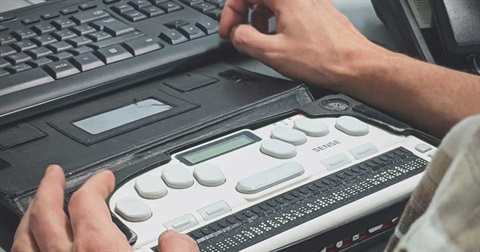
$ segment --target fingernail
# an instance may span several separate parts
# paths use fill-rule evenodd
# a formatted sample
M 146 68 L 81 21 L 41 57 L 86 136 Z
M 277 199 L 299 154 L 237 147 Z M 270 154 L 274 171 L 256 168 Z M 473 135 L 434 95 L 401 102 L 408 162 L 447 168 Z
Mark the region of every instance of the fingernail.
M 50 165 L 47 169 L 45 173 L 45 175 L 47 175 L 51 173 L 60 168 L 59 166 L 55 165 Z

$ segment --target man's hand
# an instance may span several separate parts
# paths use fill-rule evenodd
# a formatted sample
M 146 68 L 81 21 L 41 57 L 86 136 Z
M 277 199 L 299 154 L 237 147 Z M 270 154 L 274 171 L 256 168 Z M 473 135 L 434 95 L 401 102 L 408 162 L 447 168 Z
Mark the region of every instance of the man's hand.
M 330 0 L 228 0 L 223 11 L 220 27 L 220 35 L 224 38 L 230 38 L 235 47 L 240 51 L 258 59 L 285 75 L 294 79 L 306 81 L 311 83 L 335 85 L 344 81 L 341 77 L 352 71 L 348 63 L 361 51 L 368 51 L 369 56 L 373 56 L 371 52 L 384 50 L 372 43 L 356 30 L 350 21 L 334 7 Z M 273 35 L 264 34 L 268 29 L 268 19 L 274 15 L 277 19 L 277 33 Z M 252 15 L 252 26 L 243 24 L 248 14 L 248 7 L 253 4 L 255 6 Z
M 124 251 L 133 251 L 124 235 L 111 220 L 110 213 L 105 201 L 114 189 L 115 181 L 114 175 L 109 171 L 102 172 L 92 177 L 72 196 L 68 207 L 70 219 L 64 211 L 64 199 L 65 179 L 63 171 L 59 166 L 54 165 L 49 167 L 39 187 L 35 198 L 20 223 L 15 235 L 12 251 Z M 190 237 L 170 231 L 159 237 L 161 251 L 168 251 L 181 250 L 198 251 L 196 244 Z

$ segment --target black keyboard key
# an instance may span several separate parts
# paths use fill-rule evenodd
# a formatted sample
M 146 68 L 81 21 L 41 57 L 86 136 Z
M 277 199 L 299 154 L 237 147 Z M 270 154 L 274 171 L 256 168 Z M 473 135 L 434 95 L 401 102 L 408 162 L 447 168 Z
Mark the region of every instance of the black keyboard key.
M 205 2 L 212 4 L 219 8 L 223 9 L 225 5 L 226 1 L 224 0 L 205 0 Z
M 1 34 L 0 37 L 0 46 L 1 46 L 17 41 L 12 35 L 8 34 Z
M 82 36 L 74 38 L 68 40 L 67 42 L 71 44 L 75 47 L 78 47 L 83 46 L 94 42 L 90 39 L 86 37 Z
M 13 66 L 8 67 L 7 70 L 11 72 L 13 74 L 25 71 L 31 69 L 32 67 L 24 63 L 23 63 Z
M 75 33 L 69 30 L 60 30 L 62 31 L 57 31 L 51 34 L 54 37 L 58 40 L 62 41 L 65 40 L 78 36 Z
M 49 55 L 54 53 L 52 51 L 44 47 L 39 47 L 30 50 L 26 52 L 29 55 L 34 59 L 38 59 Z
M 171 29 L 177 29 L 181 27 L 182 26 L 187 25 L 190 23 L 187 21 L 182 19 L 178 19 L 180 20 L 177 20 L 163 24 L 167 27 Z
M 82 25 L 72 28 L 72 31 L 76 33 L 77 35 L 81 36 L 92 33 L 98 31 L 92 27 L 88 25 Z
M 75 7 L 68 7 L 63 9 L 59 12 L 62 13 L 64 15 L 66 15 L 78 12 L 79 10 Z
M 4 13 L 5 14 L 0 14 L 0 23 L 10 20 L 17 18 L 15 16 L 10 14 Z
M 71 59 L 72 64 L 74 65 L 83 72 L 89 70 L 100 67 L 105 65 L 101 60 L 91 53 L 87 53 L 82 55 L 76 56 Z
M 131 11 L 135 9 L 130 5 L 123 3 L 119 4 L 117 4 L 111 7 L 112 10 L 119 14 L 121 14 Z
M 46 58 L 40 58 L 40 59 L 29 61 L 31 62 L 27 62 L 27 64 L 28 64 L 35 68 L 38 67 L 40 67 L 48 64 L 54 62 L 50 59 Z
M 92 9 L 98 6 L 93 2 L 88 2 L 90 3 L 85 3 L 78 6 L 78 8 L 82 10 Z
M 34 69 L 12 75 L 5 76 L 1 78 L 2 85 L 0 85 L 0 96 L 16 92 L 36 86 L 52 82 L 55 80 L 43 70 L 40 68 L 36 68 Z
M 135 31 L 134 27 L 129 26 L 122 22 L 118 20 L 113 18 L 109 18 L 109 19 L 100 20 L 93 23 L 92 26 L 99 30 L 103 30 L 108 33 L 115 37 L 118 36 L 131 32 Z
M 40 18 L 36 17 L 28 17 L 30 18 L 25 18 L 22 20 L 22 24 L 26 25 L 33 24 L 33 23 L 40 22 Z
M 216 20 L 220 20 L 222 14 L 222 10 L 217 8 L 213 9 L 211 9 L 204 12 L 207 15 Z
M 189 39 L 194 39 L 199 38 L 205 36 L 205 34 L 197 27 L 193 25 L 187 25 L 180 27 L 178 30 L 185 36 Z
M 165 33 L 162 32 L 159 37 L 164 40 L 168 43 L 172 45 L 175 45 L 184 42 L 188 41 L 188 39 L 179 32 L 175 30 L 171 29 L 169 32 Z
M 36 33 L 31 30 L 27 28 L 22 28 L 24 29 L 18 29 L 12 32 L 12 34 L 16 39 L 21 40 L 33 37 L 37 35 Z
M 183 9 L 182 8 L 182 7 L 175 3 L 167 1 L 168 2 L 165 2 L 157 4 L 157 7 L 161 8 L 164 11 L 168 13 L 179 10 Z
M 12 64 L 12 65 L 16 65 L 22 63 L 32 60 L 32 58 L 28 55 L 22 52 L 12 55 L 7 56 L 4 58 Z
M 150 17 L 155 17 L 160 15 L 165 14 L 165 12 L 159 8 L 154 6 L 147 6 L 149 7 L 142 8 L 140 11 L 146 15 L 147 17 L 152 18 Z
M 143 36 L 145 35 L 137 31 L 135 31 L 135 32 L 124 35 L 118 37 L 112 38 L 98 42 L 88 45 L 90 47 L 96 50 L 114 45 L 129 41 Z
M 211 9 L 215 9 L 217 7 L 214 5 L 209 3 L 201 2 L 199 3 L 195 3 L 197 4 L 192 5 L 193 8 L 199 11 L 204 12 Z
M 11 65 L 10 62 L 9 62 L 2 58 L 0 58 L 0 68 L 4 68 Z
M 105 64 L 109 64 L 126 59 L 132 57 L 132 53 L 131 55 L 126 49 L 119 45 L 115 45 L 100 49 L 96 52 L 96 54 Z
M 147 18 L 147 16 L 140 12 L 135 10 L 134 10 L 123 13 L 122 16 L 124 17 L 128 20 L 132 22 L 135 22 L 143 20 Z
M 143 37 L 145 38 L 141 38 L 126 42 L 125 47 L 129 52 L 135 56 L 136 56 L 150 52 L 156 50 L 163 48 L 163 45 L 155 41 L 153 38 L 149 37 Z
M 74 15 L 70 18 L 78 24 L 83 24 L 98 20 L 104 18 L 111 16 L 110 15 L 110 14 L 103 10 L 90 10 L 92 11 L 87 11 L 83 12 Z
M 187 5 L 191 6 L 197 3 L 203 2 L 203 0 L 182 0 L 180 1 Z
M 58 40 L 49 35 L 43 35 L 32 38 L 31 40 L 39 46 L 45 46 L 54 43 L 58 42 Z
M 73 54 L 66 52 L 61 52 L 61 53 L 50 55 L 46 57 L 54 61 L 58 61 L 71 58 L 72 56 L 73 58 Z
M 3 31 L 5 31 L 9 29 L 9 27 L 5 25 L 0 24 L 0 32 Z
M 63 29 L 68 28 L 76 25 L 75 24 L 75 23 L 69 19 L 62 17 L 57 19 L 56 19 L 51 22 L 52 25 L 56 27 L 56 28 L 60 30 Z
M 111 4 L 119 1 L 121 0 L 104 0 L 102 1 L 106 4 Z
M 1 46 L 0 49 L 0 57 L 3 57 L 17 53 L 17 51 L 10 46 L 8 45 L 4 45 L 6 46 Z
M 65 60 L 61 60 L 61 61 L 56 62 L 46 65 L 45 70 L 50 74 L 56 79 L 58 79 L 73 75 L 79 73 L 80 71 L 74 66 L 69 62 Z
M 47 12 L 41 15 L 41 17 L 45 20 L 47 20 L 55 18 L 60 16 L 60 14 L 56 11 L 50 11 L 52 12 Z
M 70 44 L 64 41 L 63 41 L 52 44 L 48 45 L 47 44 L 47 48 L 51 49 L 53 52 L 58 53 L 70 49 L 74 47 Z
M 52 25 L 47 23 L 43 23 L 41 24 L 37 24 L 32 27 L 32 28 L 36 33 L 41 34 L 45 34 L 54 31 L 56 31 L 55 27 Z
M 20 52 L 21 52 L 32 49 L 37 47 L 37 45 L 31 41 L 29 40 L 23 40 L 25 41 L 16 42 L 11 45 L 11 47 Z
M 67 50 L 74 55 L 78 55 L 94 51 L 92 48 L 85 46 L 80 47 L 75 49 Z
M 130 0 L 128 3 L 136 9 L 138 10 L 151 5 L 151 3 L 149 1 L 145 0 Z
M 215 21 L 202 21 L 196 23 L 196 26 L 206 34 L 209 35 L 215 33 L 217 33 L 219 30 L 219 23 Z
M 98 32 L 92 33 L 87 35 L 87 37 L 91 39 L 95 42 L 101 41 L 112 37 L 111 35 L 103 31 Z
M 5 70 L 0 68 L 0 77 L 6 76 L 10 74 L 9 72 Z

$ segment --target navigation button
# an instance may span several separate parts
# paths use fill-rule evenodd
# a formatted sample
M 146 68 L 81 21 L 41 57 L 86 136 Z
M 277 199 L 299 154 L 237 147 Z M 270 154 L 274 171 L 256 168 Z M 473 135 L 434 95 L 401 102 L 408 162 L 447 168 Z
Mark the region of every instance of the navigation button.
M 147 204 L 140 200 L 133 198 L 123 198 L 118 201 L 115 206 L 115 211 L 123 218 L 128 221 L 135 222 L 142 222 L 148 220 L 152 216 L 152 212 L 150 208 Z
M 433 150 L 431 149 L 433 148 L 428 145 L 421 143 L 423 144 L 419 144 L 415 146 L 415 149 L 420 152 L 423 153 L 427 152 L 428 151 Z
M 304 169 L 302 165 L 296 162 L 292 161 L 286 163 L 283 165 L 275 167 L 252 176 L 246 178 L 239 181 L 236 186 L 237 191 L 247 194 L 251 194 L 259 192 L 267 189 L 301 175 L 304 173 Z
M 231 212 L 231 209 L 227 202 L 226 202 L 222 200 L 202 208 L 198 209 L 197 211 L 203 218 L 206 221 L 210 220 L 216 217 L 226 213 Z
M 307 140 L 306 134 L 300 131 L 289 128 L 283 127 L 278 127 L 274 129 L 273 129 L 271 133 L 271 138 L 280 140 L 297 146 L 300 145 L 304 144 Z
M 342 116 L 337 119 L 336 124 L 336 128 L 341 131 L 347 134 L 347 135 L 356 136 L 361 136 L 365 135 L 369 133 L 369 125 L 353 117 L 347 116 Z
M 347 155 L 346 155 L 342 153 L 337 155 L 336 155 L 323 161 L 322 162 L 327 169 L 328 171 L 334 170 L 351 162 Z
M 294 122 L 294 128 L 303 132 L 307 135 L 313 137 L 321 137 L 327 135 L 329 132 L 328 126 L 319 120 L 306 118 L 302 118 L 297 120 Z
M 194 181 L 192 176 L 188 170 L 184 166 L 178 165 L 167 165 L 164 169 L 162 173 L 162 178 L 168 186 L 168 187 L 176 189 L 184 189 L 189 187 L 193 185 Z
M 168 32 L 164 33 L 162 32 L 159 37 L 167 42 L 172 45 L 175 45 L 189 40 L 185 37 L 179 32 L 175 30 L 172 29 Z
M 203 185 L 206 186 L 213 187 L 222 185 L 226 180 L 225 176 L 221 169 L 216 166 L 212 164 L 207 163 L 203 163 L 195 167 L 194 171 L 194 175 L 198 182 Z
M 373 144 L 369 143 L 362 145 L 349 150 L 350 153 L 354 156 L 356 160 L 359 160 L 378 152 L 378 149 Z
M 176 218 L 171 221 L 167 222 L 163 224 L 167 229 L 172 229 L 178 232 L 181 232 L 191 227 L 195 226 L 199 223 L 198 222 L 192 214 L 187 214 L 180 217 Z
M 295 157 L 297 153 L 296 151 L 296 147 L 294 145 L 275 139 L 269 139 L 264 141 L 263 141 L 260 148 L 261 152 L 267 155 L 280 159 L 287 159 Z
M 156 199 L 164 197 L 168 192 L 166 185 L 160 177 L 152 175 L 146 175 L 139 177 L 135 182 L 135 188 L 140 196 L 147 199 Z

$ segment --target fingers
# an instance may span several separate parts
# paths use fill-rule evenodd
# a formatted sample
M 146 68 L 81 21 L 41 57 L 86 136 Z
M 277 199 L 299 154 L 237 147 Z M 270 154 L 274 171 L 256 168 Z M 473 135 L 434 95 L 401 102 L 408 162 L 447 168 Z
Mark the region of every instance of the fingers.
M 158 242 L 158 248 L 160 252 L 179 251 L 190 252 L 199 251 L 197 243 L 190 237 L 186 235 L 178 233 L 172 230 L 168 230 L 160 235 Z
M 270 61 L 269 55 L 278 52 L 282 50 L 283 40 L 283 34 L 273 35 L 269 35 L 263 34 L 257 30 L 253 27 L 248 25 L 238 25 L 232 32 L 231 40 L 236 49 L 243 53 L 245 53 L 262 61 L 265 63 Z
M 95 175 L 91 178 L 78 190 L 74 193 L 70 200 L 69 209 L 70 216 L 73 232 L 77 240 L 78 237 L 87 236 L 92 237 L 97 236 L 101 237 L 112 232 L 118 233 L 118 229 L 112 221 L 107 205 L 105 201 L 106 199 L 114 189 L 115 179 L 113 173 L 109 171 L 105 171 Z
M 248 6 L 249 4 L 247 0 L 228 0 L 226 3 L 224 8 L 222 12 L 221 21 L 219 29 L 220 36 L 225 39 L 229 38 L 232 28 L 242 23 L 245 17 L 248 13 Z
M 252 26 L 256 28 L 259 32 L 266 34 L 269 32 L 269 20 L 274 14 L 269 8 L 262 4 L 258 4 L 254 9 L 252 13 Z
M 37 252 L 35 251 L 40 251 L 33 235 L 29 227 L 30 223 L 30 208 L 25 214 L 21 220 L 19 226 L 18 226 L 14 237 L 14 241 L 12 247 L 12 252 L 30 251 Z
M 64 211 L 64 197 L 65 179 L 63 171 L 58 165 L 53 165 L 48 167 L 45 175 L 40 184 L 34 201 L 29 209 L 28 221 L 32 233 L 41 251 L 60 251 L 69 249 L 73 240 L 70 227 L 70 223 Z

